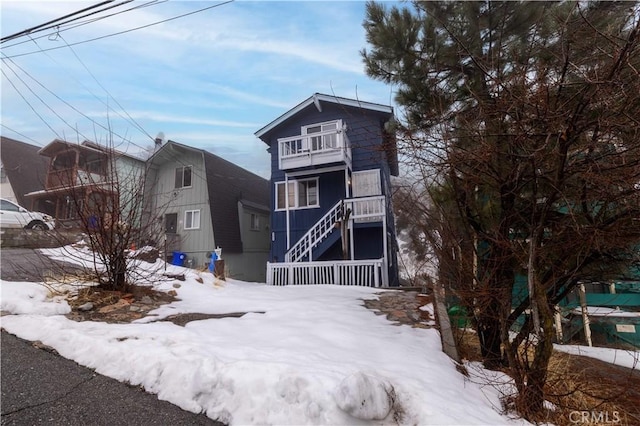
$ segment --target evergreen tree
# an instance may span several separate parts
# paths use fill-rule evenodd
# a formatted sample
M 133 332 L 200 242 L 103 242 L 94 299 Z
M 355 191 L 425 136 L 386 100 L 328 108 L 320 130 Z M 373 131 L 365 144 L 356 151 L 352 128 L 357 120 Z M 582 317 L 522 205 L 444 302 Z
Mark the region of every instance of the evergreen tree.
M 454 286 L 463 303 L 473 314 L 486 366 L 493 369 L 507 363 L 518 386 L 517 409 L 532 420 L 542 411 L 547 370 L 552 350 L 554 306 L 579 282 L 619 276 L 634 258 L 640 239 L 638 190 L 640 150 L 640 33 L 638 3 L 625 2 L 483 2 L 414 2 L 411 7 L 391 7 L 369 2 L 364 24 L 370 49 L 361 51 L 368 75 L 396 87 L 396 101 L 406 113 L 399 124 L 400 153 L 434 174 L 431 194 L 438 194 L 431 204 L 442 212 L 440 219 L 456 223 L 456 235 L 439 236 L 462 249 L 465 264 L 474 266 L 472 276 Z M 527 297 L 514 298 L 513 288 L 517 274 L 527 278 Z M 517 317 L 526 311 L 531 312 L 515 339 L 509 333 Z

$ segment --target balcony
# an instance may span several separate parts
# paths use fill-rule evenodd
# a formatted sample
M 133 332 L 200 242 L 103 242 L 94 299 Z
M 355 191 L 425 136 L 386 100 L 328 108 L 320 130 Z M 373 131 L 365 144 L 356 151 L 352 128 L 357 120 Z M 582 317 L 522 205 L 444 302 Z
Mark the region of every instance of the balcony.
M 325 165 L 335 163 L 344 164 L 351 168 L 351 147 L 346 132 L 341 128 L 308 134 L 278 139 L 279 155 L 279 166 L 280 170 L 289 170 L 307 167 Z
M 45 184 L 46 189 L 54 189 L 63 187 L 70 188 L 78 186 L 83 186 L 99 184 L 103 184 L 107 182 L 106 176 L 100 173 L 95 173 L 73 167 L 65 169 L 50 170 L 47 175 L 46 186 Z

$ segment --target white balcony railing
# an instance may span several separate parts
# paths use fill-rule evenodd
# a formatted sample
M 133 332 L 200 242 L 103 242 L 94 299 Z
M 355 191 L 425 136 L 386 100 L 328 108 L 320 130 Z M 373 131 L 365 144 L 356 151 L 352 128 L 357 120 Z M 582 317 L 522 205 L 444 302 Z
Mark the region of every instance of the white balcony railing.
M 345 285 L 376 287 L 388 287 L 388 278 L 385 267 L 384 259 L 372 259 L 370 260 L 336 261 L 280 263 L 267 263 L 267 284 L 276 286 L 293 285 L 313 285 L 322 284 Z
M 385 214 L 385 196 L 379 195 L 381 196 L 372 196 L 347 199 L 344 201 L 347 208 L 351 209 L 351 218 L 357 222 L 367 222 L 380 221 L 384 220 Z
M 287 170 L 304 167 L 334 163 L 344 163 L 351 167 L 351 147 L 345 131 L 341 129 L 310 134 L 278 139 L 279 151 L 279 166 L 280 170 Z

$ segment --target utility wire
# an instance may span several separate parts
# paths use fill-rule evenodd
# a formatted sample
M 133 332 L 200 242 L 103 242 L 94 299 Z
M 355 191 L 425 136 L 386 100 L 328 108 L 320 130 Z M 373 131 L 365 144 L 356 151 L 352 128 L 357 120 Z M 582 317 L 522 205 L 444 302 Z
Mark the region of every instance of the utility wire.
M 135 121 L 125 109 L 111 93 L 102 85 L 91 71 L 86 65 L 80 58 L 72 47 L 68 43 L 64 37 L 60 36 L 60 37 L 69 48 L 69 49 L 80 63 L 93 79 L 116 104 L 126 115 L 131 123 L 151 140 L 153 141 L 156 139 L 150 135 L 139 123 Z M 115 112 L 122 118 L 126 120 L 119 112 L 114 109 Z
M 35 109 L 23 95 L 20 91 L 14 84 L 5 72 L 4 68 L 0 68 L 0 72 L 4 75 L 7 80 L 16 91 L 19 95 L 31 109 L 49 129 L 59 138 L 61 137 L 59 135 L 49 124 Z
M 144 151 L 147 149 L 121 135 L 120 135 L 113 130 L 110 125 L 106 126 L 91 118 L 60 97 L 50 90 L 11 59 L 8 60 L 18 68 L 35 82 L 52 95 L 78 113 L 96 125 L 102 128 L 110 135 L 115 135 L 123 141 L 128 143 Z M 38 116 L 56 136 L 58 139 L 65 140 L 67 139 L 60 136 L 24 97 L 2 70 L 2 72 L 16 90 L 25 101 Z M 57 116 L 77 133 L 82 136 L 85 140 L 92 140 L 81 133 L 76 129 L 71 126 L 54 111 L 39 97 L 30 89 L 28 89 Z M 206 181 L 206 177 L 198 173 L 192 168 L 192 176 Z M 192 166 L 176 158 L 177 163 L 185 167 Z M 18 76 L 24 85 L 28 87 L 26 83 Z M 10 67 L 13 73 L 17 75 L 15 71 Z M 222 177 L 220 174 L 216 176 Z
M 141 26 L 94 38 L 73 43 L 69 45 L 72 46 L 90 42 L 110 37 L 127 33 L 146 28 L 164 23 L 211 9 L 233 2 L 235 0 L 227 0 L 227 1 L 203 8 L 190 12 Z M 42 53 L 39 50 L 35 51 L 7 56 L 4 58 L 8 59 L 30 55 L 36 53 Z M 44 51 L 56 50 L 67 46 L 59 46 L 46 49 Z
M 49 33 L 35 37 L 31 37 L 32 34 L 27 34 L 30 38 L 30 40 L 19 41 L 4 47 L 5 49 L 29 42 L 29 41 L 36 40 L 73 29 L 96 22 L 111 17 L 134 10 L 161 4 L 166 2 L 169 0 L 153 0 L 146 3 L 113 13 L 98 17 L 89 19 L 88 20 L 71 25 L 76 20 L 72 20 L 60 25 L 55 25 L 56 31 L 55 33 Z M 70 26 L 65 28 L 66 25 Z
M 107 90 L 107 89 L 102 86 L 97 79 L 80 59 L 73 49 L 69 47 L 78 60 L 84 67 L 94 79 L 99 86 L 102 87 L 109 97 L 114 100 L 127 115 L 130 119 L 130 122 L 136 127 L 144 134 L 153 140 L 154 140 L 149 133 L 130 116 L 127 112 Z M 110 107 L 108 103 L 106 102 L 93 92 L 77 78 L 72 78 L 81 86 L 97 100 L 105 106 L 107 107 L 107 110 L 111 109 L 121 118 L 127 122 L 127 118 L 123 116 L 120 112 Z M 57 65 L 62 66 L 58 61 L 46 52 L 42 52 Z M 32 40 L 37 47 L 41 49 L 41 48 L 36 39 Z M 60 37 L 66 42 L 64 38 Z
M 40 146 L 42 146 L 41 142 L 36 141 L 36 140 L 17 131 L 11 128 L 3 123 L 0 123 L 0 127 L 1 126 L 12 132 L 17 134 L 20 136 L 33 142 Z
M 36 79 L 14 62 L 11 58 L 28 55 L 35 53 L 58 49 L 65 47 L 69 47 L 76 57 L 98 84 L 123 110 L 141 131 L 153 140 L 154 138 L 150 135 L 137 123 L 130 116 L 111 94 L 99 83 L 95 77 L 77 55 L 71 47 L 75 45 L 97 40 L 134 31 L 167 22 L 204 11 L 224 5 L 232 2 L 235 0 L 229 0 L 224 2 L 187 13 L 170 18 L 127 30 L 83 41 L 70 44 L 62 38 L 66 45 L 53 48 L 45 49 L 39 47 L 39 51 L 36 51 L 28 53 L 9 56 L 3 55 L 2 60 L 9 60 L 26 74 L 39 85 L 59 100 L 96 125 L 102 128 L 111 134 L 116 135 L 124 141 L 126 141 L 140 149 L 145 150 L 147 149 L 130 140 L 128 140 L 122 136 L 114 132 L 110 127 L 106 127 L 88 116 L 60 97 L 46 87 Z M 61 138 L 58 134 L 34 109 L 8 78 L 4 72 L 3 73 L 14 87 L 40 119 L 47 125 L 58 138 Z M 87 141 L 89 139 L 67 123 L 67 122 L 54 112 L 59 118 L 73 130 L 81 134 Z M 204 176 L 200 175 L 192 169 L 192 176 L 205 180 L 207 179 Z M 218 174 L 214 172 L 212 175 L 219 177 L 229 178 L 230 177 Z M 34 93 L 34 95 L 50 109 L 51 108 Z M 189 165 L 178 160 L 178 163 L 188 167 Z M 253 179 L 239 178 L 234 180 L 255 180 Z M 155 2 L 149 2 L 146 6 L 157 3 Z M 101 17 L 91 22 L 106 18 L 107 17 Z M 123 11 L 110 15 L 111 16 L 125 12 Z M 135 8 L 127 9 L 130 10 L 142 7 L 138 6 Z M 87 23 L 83 23 L 76 26 L 84 25 Z M 8 47 L 16 45 L 21 43 L 17 43 Z M 26 33 L 22 35 L 28 35 Z M 36 41 L 33 38 L 32 41 Z M 25 84 L 23 80 L 23 84 Z
M 96 125 L 102 128 L 108 132 L 117 136 L 123 140 L 127 140 L 124 137 L 116 133 L 111 129 L 107 127 L 96 121 L 63 99 L 45 86 L 39 81 L 16 63 L 12 60 L 9 61 L 18 68 L 29 77 L 42 88 L 76 112 L 84 117 Z M 60 136 L 45 122 L 50 129 L 60 138 Z M 75 132 L 77 130 L 71 126 L 70 126 Z M 83 135 L 82 135 L 86 139 L 90 139 Z M 3 74 L 5 74 L 3 70 Z
M 86 136 L 81 133 L 67 122 L 61 115 L 50 106 L 37 94 L 33 90 L 16 72 L 8 63 L 5 64 L 22 83 L 41 103 L 45 106 L 57 117 L 69 127 L 74 130 L 86 139 Z M 21 69 L 26 75 L 35 80 L 34 78 L 23 69 Z M 9 79 L 7 75 L 5 73 L 5 78 Z M 13 87 L 17 90 L 15 86 Z M 35 82 L 39 83 L 38 81 Z
M 108 0 L 97 4 L 63 16 L 63 17 L 58 18 L 30 28 L 21 31 L 12 35 L 4 37 L 0 39 L 0 44 L 5 42 L 25 35 L 30 34 L 36 30 L 44 30 L 41 28 L 46 26 L 79 14 L 105 5 L 113 2 L 115 0 Z
M 128 3 L 132 2 L 134 0 L 125 0 L 121 2 L 99 10 L 88 13 L 82 16 L 76 17 L 67 21 L 46 26 L 34 32 L 40 32 L 48 30 L 54 28 L 58 28 L 62 26 L 68 25 L 74 22 L 88 17 L 94 15 L 104 12 L 108 10 L 116 8 Z M 25 36 L 31 35 L 33 33 L 26 33 Z M 93 19 L 90 21 L 94 21 L 98 19 Z

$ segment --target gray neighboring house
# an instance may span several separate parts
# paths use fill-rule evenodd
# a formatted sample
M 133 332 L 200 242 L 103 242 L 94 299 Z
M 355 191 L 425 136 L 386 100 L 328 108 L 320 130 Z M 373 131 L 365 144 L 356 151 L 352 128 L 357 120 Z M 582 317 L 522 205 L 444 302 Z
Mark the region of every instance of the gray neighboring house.
M 0 170 L 0 193 L 2 197 L 15 202 L 28 209 L 37 210 L 50 214 L 46 205 L 38 206 L 31 205 L 31 202 L 25 198 L 25 194 L 43 189 L 48 167 L 48 160 L 37 153 L 42 147 L 15 140 L 1 135 L 0 140 L 0 155 L 1 159 Z
M 145 196 L 146 202 L 145 211 L 161 229 L 165 241 L 156 241 L 161 249 L 166 243 L 166 257 L 172 261 L 176 254 L 185 254 L 184 265 L 195 268 L 202 268 L 208 264 L 211 252 L 218 247 L 222 249 L 226 276 L 247 281 L 264 282 L 270 247 L 270 186 L 269 181 L 211 153 L 170 140 L 158 148 L 148 161 L 148 171 Z

